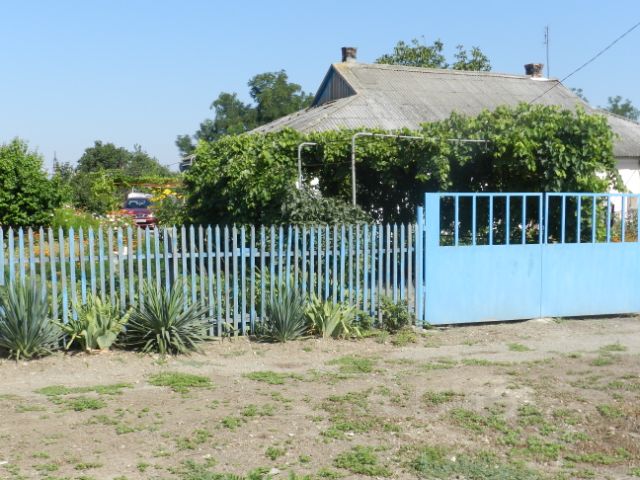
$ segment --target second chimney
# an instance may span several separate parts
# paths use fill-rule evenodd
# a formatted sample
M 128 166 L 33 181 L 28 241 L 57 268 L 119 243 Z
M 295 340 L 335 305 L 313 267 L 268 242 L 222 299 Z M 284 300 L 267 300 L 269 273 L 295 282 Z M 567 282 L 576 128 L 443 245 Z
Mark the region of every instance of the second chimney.
M 342 47 L 342 62 L 356 62 L 357 48 L 353 47 Z
M 543 77 L 543 72 L 544 64 L 540 63 L 531 63 L 524 65 L 525 70 L 525 74 L 532 77 L 539 78 Z

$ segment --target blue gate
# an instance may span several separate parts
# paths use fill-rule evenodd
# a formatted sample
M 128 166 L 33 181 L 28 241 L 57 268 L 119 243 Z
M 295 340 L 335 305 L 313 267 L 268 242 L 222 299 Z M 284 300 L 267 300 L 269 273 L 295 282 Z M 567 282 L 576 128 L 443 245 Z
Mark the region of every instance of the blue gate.
M 425 195 L 425 206 L 418 209 L 416 248 L 416 312 L 418 320 L 436 324 L 468 323 L 546 317 L 628 313 L 640 311 L 640 223 L 638 219 L 638 195 L 625 194 L 577 193 L 434 193 Z

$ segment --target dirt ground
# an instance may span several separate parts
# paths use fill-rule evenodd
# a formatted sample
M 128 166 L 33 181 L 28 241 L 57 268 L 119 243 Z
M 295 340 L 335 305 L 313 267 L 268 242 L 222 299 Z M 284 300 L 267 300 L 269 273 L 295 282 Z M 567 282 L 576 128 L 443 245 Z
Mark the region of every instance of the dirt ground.
M 0 361 L 0 479 L 175 479 L 194 480 L 244 478 L 308 479 L 325 478 L 416 478 L 505 479 L 640 478 L 640 319 L 631 317 L 577 320 L 546 320 L 429 330 L 417 335 L 414 343 L 403 344 L 407 337 L 378 336 L 357 341 L 304 340 L 280 345 L 253 343 L 244 338 L 206 343 L 203 354 L 165 359 L 120 351 L 98 354 L 57 355 L 31 362 Z M 195 386 L 158 386 L 157 373 L 193 373 Z

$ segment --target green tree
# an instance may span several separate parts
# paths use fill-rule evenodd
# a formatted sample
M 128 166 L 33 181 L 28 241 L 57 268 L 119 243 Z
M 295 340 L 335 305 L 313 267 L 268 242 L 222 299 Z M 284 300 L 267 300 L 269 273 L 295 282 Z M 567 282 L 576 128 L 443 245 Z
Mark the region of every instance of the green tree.
M 604 109 L 614 114 L 625 117 L 632 120 L 637 121 L 640 116 L 640 110 L 633 106 L 632 102 L 628 99 L 623 101 L 622 97 L 618 95 L 614 97 L 608 97 L 608 105 Z
M 303 91 L 300 85 L 289 82 L 285 71 L 269 72 L 256 75 L 249 80 L 249 94 L 254 104 L 241 102 L 236 93 L 222 92 L 209 108 L 215 112 L 214 119 L 207 119 L 202 122 L 197 132 L 193 136 L 187 135 L 179 135 L 175 143 L 182 155 L 192 154 L 195 149 L 195 143 L 200 140 L 209 142 L 214 141 L 226 135 L 234 135 L 246 132 L 258 126 L 307 107 L 311 103 L 313 96 Z
M 491 71 L 491 66 L 488 57 L 481 51 L 479 47 L 472 47 L 471 52 L 467 52 L 462 44 L 456 47 L 457 52 L 454 56 L 455 60 L 451 66 L 447 61 L 443 52 L 444 48 L 443 42 L 439 39 L 434 41 L 431 46 L 414 37 L 409 44 L 403 41 L 399 41 L 394 48 L 392 53 L 383 55 L 376 60 L 376 63 L 401 65 L 428 68 L 436 68 L 445 69 L 450 68 L 458 70 Z
M 584 102 L 589 103 L 589 102 L 585 94 L 584 93 L 582 88 L 571 88 L 571 91 L 578 97 L 584 101 Z
M 421 130 L 400 132 L 424 138 L 420 140 L 367 137 L 359 138 L 357 146 L 357 202 L 359 207 L 377 220 L 409 222 L 414 220 L 416 208 L 426 191 L 515 191 L 536 192 L 569 191 L 602 192 L 621 185 L 613 152 L 613 135 L 604 116 L 588 114 L 582 109 L 571 111 L 552 106 L 522 104 L 516 107 L 501 107 L 492 112 L 486 111 L 475 117 L 452 114 L 447 120 L 424 124 Z M 351 195 L 351 173 L 350 162 L 352 130 L 327 131 L 305 135 L 291 130 L 276 133 L 225 137 L 215 142 L 201 142 L 197 150 L 198 160 L 185 177 L 188 214 L 196 221 L 202 223 L 278 223 L 284 221 L 297 221 L 306 216 L 320 219 L 329 217 L 314 212 L 320 204 L 290 197 L 296 181 L 297 145 L 304 141 L 316 142 L 318 146 L 305 153 L 303 170 L 305 179 L 317 177 L 322 198 L 348 203 Z M 456 138 L 488 140 L 486 144 L 453 142 Z
M 135 145 L 132 152 L 123 147 L 118 147 L 112 143 L 104 143 L 100 141 L 95 141 L 93 146 L 86 149 L 81 157 L 78 161 L 77 170 L 78 173 L 87 173 L 96 172 L 102 170 L 117 170 L 128 176 L 136 177 L 147 176 L 168 176 L 172 174 L 169 169 L 161 164 L 142 149 L 140 145 Z
M 15 139 L 7 144 L 0 145 L 0 225 L 4 227 L 11 226 L 47 226 L 53 211 L 60 204 L 60 197 L 43 169 L 43 158 L 38 154 L 29 150 L 27 144 L 19 139 Z

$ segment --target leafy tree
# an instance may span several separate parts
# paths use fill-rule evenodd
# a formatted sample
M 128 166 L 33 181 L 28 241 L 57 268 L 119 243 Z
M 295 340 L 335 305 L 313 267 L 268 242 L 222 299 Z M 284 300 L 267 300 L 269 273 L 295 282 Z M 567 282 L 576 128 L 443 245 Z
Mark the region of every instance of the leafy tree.
M 589 103 L 588 99 L 587 98 L 584 93 L 582 88 L 571 88 L 571 91 L 578 97 L 584 101 L 584 102 Z
M 457 51 L 454 56 L 455 62 L 451 65 L 447 64 L 446 58 L 443 53 L 444 45 L 441 40 L 435 40 L 432 45 L 428 45 L 418 39 L 414 38 L 408 43 L 400 40 L 396 45 L 392 53 L 383 55 L 375 61 L 376 63 L 385 64 L 392 64 L 417 67 L 446 69 L 450 68 L 458 70 L 491 71 L 491 66 L 488 57 L 481 51 L 479 47 L 472 47 L 471 52 L 467 52 L 461 44 L 456 47 Z
M 613 153 L 613 135 L 604 116 L 588 114 L 582 109 L 571 111 L 552 106 L 522 104 L 516 107 L 501 107 L 492 112 L 486 111 L 474 118 L 454 114 L 444 121 L 425 124 L 418 132 L 399 132 L 423 137 L 424 141 L 368 137 L 360 138 L 357 145 L 357 205 L 376 219 L 387 221 L 414 221 L 416 208 L 426 191 L 605 191 L 621 185 Z M 318 177 L 322 198 L 348 202 L 351 194 L 350 141 L 354 131 L 345 130 L 322 132 L 305 135 L 291 130 L 263 135 L 228 136 L 215 142 L 201 142 L 197 149 L 198 160 L 185 177 L 188 214 L 196 221 L 202 223 L 275 223 L 313 218 L 327 218 L 318 205 L 327 205 L 290 196 L 296 181 L 297 145 L 306 140 L 319 144 L 304 157 L 305 178 Z M 487 144 L 452 142 L 454 138 L 487 139 Z
M 17 138 L 6 144 L 0 145 L 0 226 L 29 226 L 34 227 L 47 225 L 51 217 L 53 210 L 60 204 L 60 197 L 43 169 L 43 158 L 38 154 L 29 150 L 25 142 Z
M 622 116 L 632 120 L 637 121 L 640 116 L 640 110 L 633 106 L 632 102 L 628 99 L 623 101 L 622 97 L 618 95 L 614 97 L 608 97 L 608 105 L 604 109 L 614 114 Z
M 313 95 L 305 93 L 300 85 L 288 82 L 288 77 L 285 71 L 283 70 L 276 72 L 269 72 L 256 75 L 248 82 L 251 97 L 256 103 L 255 109 L 256 117 L 256 124 L 261 125 L 270 122 L 283 116 L 305 108 L 312 102 Z
M 246 132 L 258 126 L 307 107 L 311 103 L 313 96 L 303 91 L 300 85 L 289 82 L 285 71 L 269 72 L 256 75 L 248 81 L 249 92 L 254 104 L 241 102 L 236 93 L 222 92 L 210 107 L 215 113 L 214 119 L 207 119 L 202 122 L 198 130 L 193 136 L 181 135 L 177 137 L 176 144 L 181 154 L 185 155 L 193 153 L 197 141 L 201 140 L 209 142 L 214 141 L 226 135 L 234 135 Z
M 371 223 L 374 219 L 360 208 L 340 198 L 332 197 L 323 197 L 317 190 L 310 188 L 291 189 L 282 204 L 281 210 L 282 214 L 280 221 L 284 223 L 293 224 L 342 224 Z
M 168 168 L 160 164 L 156 159 L 152 157 L 138 145 L 134 145 L 134 150 L 130 151 L 122 147 L 118 147 L 111 143 L 104 143 L 100 141 L 95 141 L 93 146 L 86 149 L 78 162 L 77 173 L 87 173 L 96 172 L 100 170 L 118 170 L 129 176 L 169 176 L 171 173 Z
M 93 213 L 104 215 L 118 208 L 121 198 L 118 194 L 117 190 L 113 177 L 103 170 L 99 170 L 95 172 L 79 172 L 73 178 L 71 182 L 73 190 L 73 202 L 75 206 Z

